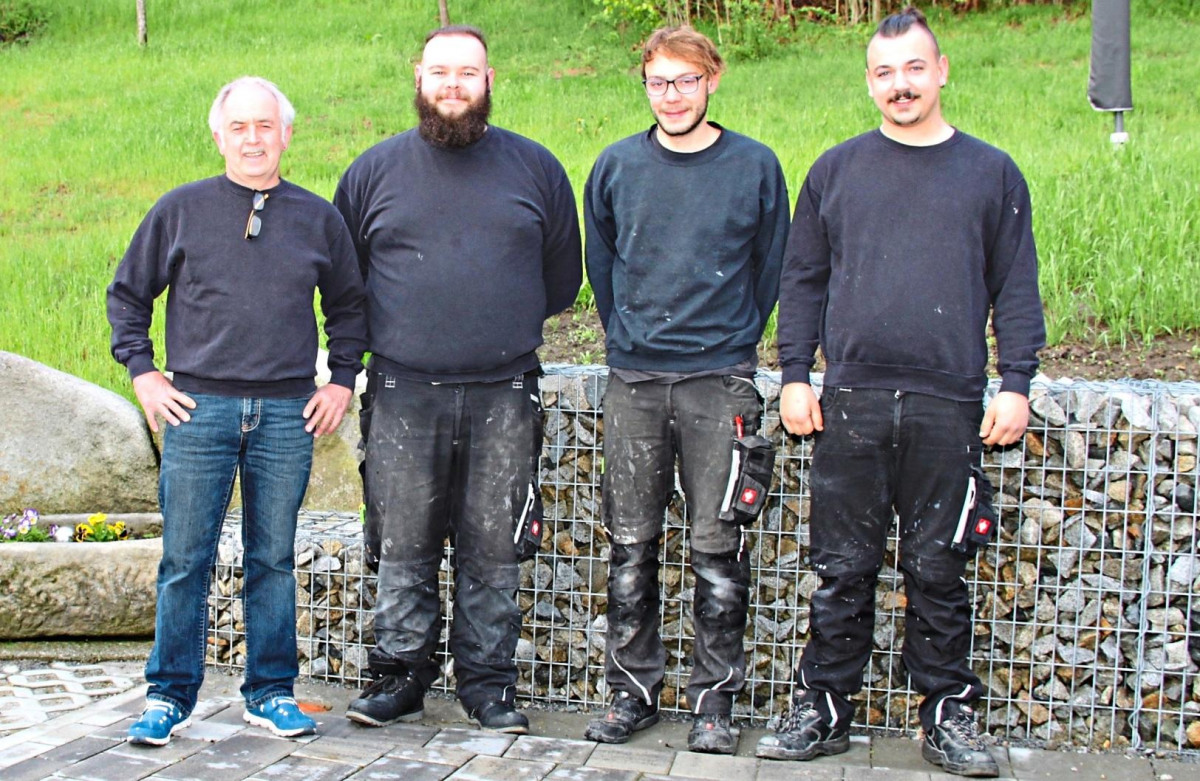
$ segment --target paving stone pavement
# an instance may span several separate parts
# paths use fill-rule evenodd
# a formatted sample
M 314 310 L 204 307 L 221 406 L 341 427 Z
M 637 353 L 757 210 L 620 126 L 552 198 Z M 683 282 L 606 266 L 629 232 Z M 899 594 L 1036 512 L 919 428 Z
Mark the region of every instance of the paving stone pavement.
M 87 705 L 98 699 L 128 691 L 140 681 L 142 664 L 119 663 L 75 665 L 59 662 L 29 666 L 9 662 L 0 666 L 0 736 L 50 721 L 59 715 Z
M 636 735 L 626 746 L 599 745 L 579 739 L 589 714 L 528 708 L 533 735 L 500 735 L 472 729 L 461 709 L 451 700 L 428 698 L 422 721 L 374 729 L 362 727 L 343 718 L 345 707 L 357 692 L 337 686 L 302 681 L 297 684 L 298 699 L 317 708 L 318 734 L 288 741 L 243 723 L 238 679 L 210 671 L 191 725 L 161 749 L 131 745 L 124 740 L 127 729 L 142 709 L 145 687 L 137 677 L 126 690 L 68 712 L 44 711 L 47 719 L 0 738 L 0 779 L 7 781 L 379 781 L 695 781 L 706 779 L 725 781 L 946 781 L 953 778 L 921 760 L 918 741 L 901 738 L 854 736 L 849 753 L 802 763 L 757 760 L 752 751 L 763 730 L 743 728 L 737 756 L 698 755 L 686 751 L 687 724 L 669 720 Z M 1098 781 L 1200 781 L 1200 763 L 1113 754 L 1087 754 L 995 747 L 1004 780 Z M 50 676 L 60 682 L 114 674 L 85 668 L 46 667 L 68 675 Z

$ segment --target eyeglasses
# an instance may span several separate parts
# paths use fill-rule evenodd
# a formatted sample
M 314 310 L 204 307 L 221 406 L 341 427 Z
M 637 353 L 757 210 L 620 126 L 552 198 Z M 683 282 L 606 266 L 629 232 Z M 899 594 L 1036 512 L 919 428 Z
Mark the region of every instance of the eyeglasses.
M 257 213 L 264 209 L 265 203 L 270 194 L 255 191 L 253 198 L 252 209 L 247 221 L 244 238 L 248 240 L 259 236 L 263 222 Z
M 648 95 L 657 97 L 665 95 L 669 86 L 673 85 L 680 95 L 691 94 L 696 92 L 704 75 L 688 74 L 670 80 L 654 77 L 642 80 Z

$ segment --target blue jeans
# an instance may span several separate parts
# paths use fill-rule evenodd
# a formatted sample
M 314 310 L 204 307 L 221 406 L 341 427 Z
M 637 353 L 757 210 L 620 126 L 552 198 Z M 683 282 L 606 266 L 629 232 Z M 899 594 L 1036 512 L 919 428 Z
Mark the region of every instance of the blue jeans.
M 207 625 L 207 598 L 223 519 L 230 501 L 235 475 L 240 474 L 243 509 L 242 532 L 247 663 L 241 692 L 250 706 L 277 695 L 291 695 L 298 670 L 296 643 L 294 548 L 297 514 L 307 486 L 312 460 L 313 438 L 304 428 L 302 412 L 308 398 L 241 398 L 190 393 L 197 405 L 189 422 L 165 430 L 158 496 L 163 515 L 163 554 L 158 573 L 155 643 L 146 668 L 150 699 L 167 700 L 189 714 L 194 707 L 203 678 Z

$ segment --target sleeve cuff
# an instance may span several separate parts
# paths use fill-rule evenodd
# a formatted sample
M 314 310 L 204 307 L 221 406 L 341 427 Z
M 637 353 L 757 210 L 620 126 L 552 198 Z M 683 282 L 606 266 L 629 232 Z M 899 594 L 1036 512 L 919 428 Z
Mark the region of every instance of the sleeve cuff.
M 1028 398 L 1030 389 L 1031 380 L 1031 376 L 1021 373 L 1009 373 L 1003 375 L 999 392 L 1011 392 L 1020 394 Z
M 336 368 L 331 368 L 331 375 L 330 384 L 338 385 L 353 390 L 355 389 L 355 382 L 358 371 L 351 367 L 340 367 Z
M 781 383 L 784 385 L 791 383 L 798 383 L 811 384 L 810 379 L 811 366 L 800 364 L 790 364 L 782 367 L 782 372 Z
M 143 354 L 132 356 L 126 365 L 131 380 L 143 374 L 156 371 L 152 354 Z

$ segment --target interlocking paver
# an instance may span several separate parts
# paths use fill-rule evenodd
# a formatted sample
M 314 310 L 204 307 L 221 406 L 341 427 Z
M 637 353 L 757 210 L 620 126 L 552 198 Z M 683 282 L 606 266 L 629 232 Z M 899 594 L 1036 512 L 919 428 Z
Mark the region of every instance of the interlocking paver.
M 585 765 L 596 767 L 664 774 L 668 773 L 674 760 L 674 752 L 651 749 L 642 749 L 624 745 L 598 744 Z
M 540 781 L 554 769 L 554 762 L 540 762 L 485 755 L 481 755 L 474 758 L 448 778 L 452 781 Z
M 145 758 L 122 755 L 109 752 L 103 752 L 68 767 L 60 774 L 79 781 L 135 781 L 160 771 L 168 765 L 165 761 L 147 757 Z
M 41 756 L 36 756 L 9 767 L 3 769 L 2 774 L 4 781 L 40 781 L 50 776 L 57 770 L 65 766 L 65 763 L 48 761 Z
M 809 762 L 760 760 L 755 781 L 789 781 L 800 780 L 823 781 L 843 781 L 843 768 L 839 765 L 818 764 Z
M 232 781 L 245 778 L 262 768 L 279 761 L 288 756 L 298 747 L 297 743 L 281 739 L 244 734 L 237 734 L 214 746 L 209 746 L 159 773 L 164 778 L 180 781 Z
M 390 756 L 385 756 L 351 776 L 345 781 L 441 781 L 456 770 L 457 765 L 430 763 Z
M 211 743 L 179 733 L 167 745 L 159 747 L 125 742 L 119 743 L 109 750 L 114 753 L 137 757 L 144 757 L 156 760 L 163 760 L 173 764 L 208 747 Z
M 427 742 L 426 746 L 430 748 L 440 747 L 455 748 L 482 755 L 499 756 L 503 755 L 516 739 L 516 736 L 479 730 L 457 729 L 453 728 L 443 730 Z
M 545 777 L 545 781 L 635 781 L 641 777 L 636 771 L 620 770 L 565 764 L 561 764 L 551 773 Z
M 415 762 L 448 765 L 456 767 L 461 766 L 475 756 L 473 752 L 457 748 L 437 746 L 409 746 L 399 746 L 388 751 L 387 756 Z
M 930 781 L 930 773 L 923 771 L 878 767 L 876 768 L 855 767 L 846 769 L 843 777 L 845 781 Z
M 670 775 L 687 776 L 704 779 L 712 779 L 720 781 L 754 778 L 757 770 L 757 760 L 745 757 L 706 754 L 680 751 L 671 766 Z
M 1150 762 L 1156 778 L 1165 780 L 1169 777 L 1175 781 L 1200 781 L 1200 761 L 1193 763 L 1187 763 L 1171 760 L 1151 758 Z
M 48 744 L 38 741 L 29 741 L 22 743 L 6 746 L 0 750 L 0 770 L 42 753 L 54 747 Z
M 194 721 L 189 727 L 179 733 L 193 739 L 214 743 L 225 740 L 234 735 L 245 731 L 248 725 L 244 722 L 237 724 L 222 723 L 208 720 L 198 722 Z
M 293 755 L 266 767 L 249 777 L 248 781 L 340 781 L 358 770 L 359 765 L 328 761 L 307 757 Z
M 414 724 L 395 723 L 381 728 L 367 727 L 340 717 L 335 716 L 318 721 L 318 736 L 339 737 L 357 740 L 379 742 L 387 746 L 405 745 L 414 746 L 423 745 L 439 732 L 439 727 Z
M 65 764 L 75 763 L 109 749 L 113 748 L 114 744 L 112 741 L 100 738 L 90 737 L 84 737 L 61 745 L 39 755 L 51 761 L 61 761 Z
M 559 764 L 566 763 L 580 765 L 587 761 L 597 744 L 591 741 L 543 737 L 530 735 L 526 735 L 518 738 L 503 755 L 507 758 L 549 761 Z
M 390 747 L 386 741 L 379 739 L 370 741 L 355 737 L 346 738 L 342 737 L 320 736 L 315 740 L 299 747 L 294 753 L 299 756 L 344 763 L 360 767 L 368 764 L 383 756 Z
M 1009 748 L 1008 753 L 1013 775 L 1018 779 L 1092 779 L 1100 781 L 1102 774 L 1105 781 L 1154 781 L 1155 775 L 1149 762 L 1118 755 L 1105 755 L 1042 751 L 1023 748 Z

